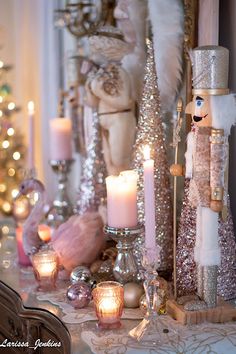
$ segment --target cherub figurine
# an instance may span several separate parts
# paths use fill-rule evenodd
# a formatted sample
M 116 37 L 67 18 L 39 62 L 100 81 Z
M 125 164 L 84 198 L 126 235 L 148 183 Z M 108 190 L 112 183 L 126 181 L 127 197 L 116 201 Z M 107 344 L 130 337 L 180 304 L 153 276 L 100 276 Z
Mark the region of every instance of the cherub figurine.
M 130 50 L 130 45 L 124 42 L 122 34 L 116 27 L 106 26 L 100 28 L 97 32 L 89 38 L 90 54 L 91 59 L 97 64 L 99 64 L 99 68 L 91 73 L 88 77 L 86 84 L 87 97 L 86 102 L 92 106 L 97 105 L 97 109 L 102 130 L 102 139 L 104 154 L 104 158 L 109 176 L 111 174 L 116 175 L 123 170 L 130 169 L 130 164 L 131 152 L 135 137 L 136 121 L 133 111 L 133 102 L 131 96 L 131 87 L 129 75 L 122 67 L 120 63 L 122 59 Z
M 185 304 L 185 310 L 198 310 L 205 307 L 215 307 L 217 303 L 217 273 L 221 260 L 221 250 L 219 244 L 219 229 L 218 222 L 227 207 L 227 189 L 225 181 L 225 172 L 227 168 L 228 144 L 228 138 L 231 126 L 235 123 L 236 113 L 236 107 L 233 95 L 228 94 L 227 84 L 228 72 L 228 49 L 217 46 L 205 46 L 194 49 L 191 54 L 193 69 L 193 100 L 186 106 L 186 112 L 192 116 L 193 129 L 188 135 L 186 156 L 186 178 L 190 178 L 189 193 L 189 201 L 192 207 L 196 209 L 196 236 L 194 252 L 194 258 L 197 268 L 197 295 L 203 302 L 193 302 Z

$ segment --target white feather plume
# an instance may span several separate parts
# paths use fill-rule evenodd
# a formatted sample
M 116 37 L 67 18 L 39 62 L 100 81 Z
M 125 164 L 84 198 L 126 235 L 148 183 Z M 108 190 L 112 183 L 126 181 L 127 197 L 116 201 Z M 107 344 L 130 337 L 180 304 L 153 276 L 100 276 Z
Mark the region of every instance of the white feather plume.
M 127 70 L 130 75 L 131 80 L 132 92 L 133 99 L 138 101 L 141 95 L 142 88 L 144 67 L 145 65 L 145 36 L 147 12 L 147 6 L 146 1 L 142 0 L 129 0 L 128 5 L 128 16 L 131 22 L 135 32 L 136 37 L 136 41 L 134 51 L 123 58 L 122 63 L 123 67 Z
M 157 68 L 158 84 L 160 92 L 162 111 L 171 111 L 174 104 L 180 83 L 182 74 L 182 59 L 184 30 L 184 10 L 182 1 L 178 0 L 148 0 L 149 15 L 152 27 L 153 33 L 156 68 Z

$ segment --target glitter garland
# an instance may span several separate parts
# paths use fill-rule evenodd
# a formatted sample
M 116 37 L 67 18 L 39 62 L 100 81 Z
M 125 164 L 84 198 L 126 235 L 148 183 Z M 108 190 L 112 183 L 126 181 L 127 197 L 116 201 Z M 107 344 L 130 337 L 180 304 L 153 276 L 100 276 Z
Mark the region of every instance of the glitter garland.
M 101 130 L 99 122 L 99 118 L 96 112 L 93 115 L 93 133 L 92 140 L 88 148 L 88 153 L 87 157 L 84 162 L 83 166 L 83 170 L 79 192 L 78 196 L 77 207 L 77 213 L 80 215 L 87 211 L 97 211 L 100 204 L 101 204 L 101 200 L 105 200 L 106 194 L 105 178 L 107 174 L 103 153 L 102 146 Z
M 169 179 L 169 172 L 166 153 L 164 134 L 161 117 L 160 97 L 157 82 L 156 68 L 155 67 L 153 46 L 151 41 L 147 39 L 147 59 L 144 76 L 144 85 L 140 108 L 140 112 L 136 140 L 134 148 L 134 160 L 133 165 L 139 176 L 138 187 L 138 212 L 139 222 L 144 223 L 144 198 L 143 175 L 143 146 L 148 144 L 151 148 L 153 160 L 154 158 L 155 176 L 155 193 L 156 199 L 155 203 L 156 217 L 156 240 L 161 249 L 159 270 L 171 270 L 173 263 L 172 218 L 171 193 Z M 143 242 L 143 234 L 138 240 L 135 247 L 135 254 L 139 264 L 141 249 Z
M 196 266 L 194 260 L 195 232 L 196 234 L 196 209 L 191 207 L 188 200 L 189 188 L 189 179 L 185 179 L 184 195 L 180 220 L 179 227 L 177 249 L 177 286 L 178 296 L 186 295 L 196 291 Z M 221 249 L 221 264 L 218 269 L 218 275 L 217 294 L 221 296 L 226 300 L 232 299 L 236 297 L 236 245 L 232 217 L 230 209 L 229 198 L 228 196 L 228 215 L 225 221 L 219 218 L 219 241 Z

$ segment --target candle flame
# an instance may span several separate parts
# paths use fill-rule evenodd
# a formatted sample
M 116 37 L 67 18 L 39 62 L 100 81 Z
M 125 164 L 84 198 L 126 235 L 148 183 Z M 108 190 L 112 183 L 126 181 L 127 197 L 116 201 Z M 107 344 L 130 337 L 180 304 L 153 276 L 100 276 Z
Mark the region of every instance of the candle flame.
M 145 160 L 149 160 L 150 158 L 150 150 L 151 150 L 149 145 L 145 145 L 143 149 L 144 158 Z
M 29 101 L 28 104 L 28 113 L 30 114 L 34 114 L 34 102 L 33 101 Z

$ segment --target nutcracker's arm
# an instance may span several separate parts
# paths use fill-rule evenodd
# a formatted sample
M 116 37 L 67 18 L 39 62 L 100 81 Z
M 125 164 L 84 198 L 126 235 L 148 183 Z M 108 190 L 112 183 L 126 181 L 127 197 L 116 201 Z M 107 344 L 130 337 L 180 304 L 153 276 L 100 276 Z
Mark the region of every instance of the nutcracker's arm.
M 224 180 L 225 168 L 227 159 L 226 152 L 226 138 L 224 134 L 224 129 L 216 129 L 212 128 L 211 132 L 210 143 L 210 176 L 211 198 L 210 207 L 213 211 L 218 212 L 222 211 L 223 207 L 224 191 Z

